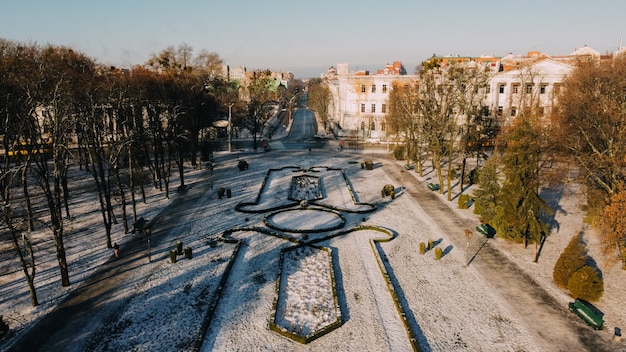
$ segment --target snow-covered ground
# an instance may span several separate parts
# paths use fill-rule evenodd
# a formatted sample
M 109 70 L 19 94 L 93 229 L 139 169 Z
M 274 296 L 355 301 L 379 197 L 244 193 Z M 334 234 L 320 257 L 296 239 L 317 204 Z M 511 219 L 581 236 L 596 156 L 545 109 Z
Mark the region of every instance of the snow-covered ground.
M 186 184 L 191 186 L 186 196 L 195 200 L 186 213 L 176 214 L 176 227 L 151 249 L 151 263 L 144 256 L 128 264 L 127 278 L 110 291 L 108 301 L 92 315 L 89 323 L 76 333 L 72 345 L 62 348 L 66 351 L 169 351 L 174 350 L 239 351 L 412 351 L 416 343 L 421 351 L 554 351 L 562 348 L 546 342 L 531 324 L 519 316 L 517 307 L 496 290 L 476 267 L 466 266 L 467 252 L 476 249 L 478 237 L 465 248 L 454 243 L 412 197 L 404 193 L 423 186 L 432 173 L 420 178 L 412 171 L 404 172 L 400 186 L 388 173 L 401 167 L 402 163 L 380 157 L 373 170 L 361 169 L 362 153 L 353 151 L 315 150 L 311 153 L 275 150 L 269 153 L 219 154 L 213 177 L 205 168 L 186 170 Z M 7 351 L 18 338 L 101 266 L 113 264 L 112 251 L 105 248 L 97 198 L 85 192 L 74 198 L 74 218 L 68 221 L 66 242 L 72 287 L 61 288 L 50 233 L 33 233 L 38 251 L 38 274 L 35 280 L 41 305 L 32 309 L 23 276 L 8 243 L 1 243 L 0 312 L 15 332 L 0 347 Z M 566 307 L 571 298 L 552 283 L 552 267 L 572 236 L 583 229 L 591 256 L 601 264 L 596 242 L 582 222 L 581 200 L 573 184 L 545 194 L 559 207 L 555 219 L 557 226 L 544 245 L 538 263 L 532 263 L 533 251 L 495 238 L 491 242 Z M 342 325 L 305 345 L 269 330 L 269 324 L 275 312 L 282 251 L 306 242 L 330 250 L 339 313 L 329 311 L 327 267 L 316 263 L 293 262 L 282 273 L 298 280 L 292 288 L 299 292 L 284 302 L 301 310 L 296 317 L 295 311 L 283 310 L 282 319 L 315 324 L 339 314 Z M 605 285 L 604 297 L 595 305 L 604 313 L 605 329 L 596 333 L 610 342 L 614 327 L 625 327 L 626 275 L 619 267 L 602 268 Z M 164 217 L 181 195 L 175 192 L 168 201 L 156 190 L 150 190 L 146 204 L 139 203 L 139 215 L 149 219 Z M 175 264 L 170 261 L 169 252 L 179 240 L 194 250 L 192 260 L 179 255 Z M 310 273 L 318 267 L 323 290 L 312 286 L 308 292 L 303 282 L 315 282 L 315 278 L 298 276 L 299 263 Z M 294 176 L 306 176 L 299 180 L 313 185 L 311 192 L 294 192 L 290 187 Z M 114 240 L 124 249 L 131 239 L 117 223 L 114 228 Z M 440 201 L 465 218 L 478 220 L 471 210 L 461 210 L 441 194 Z M 419 255 L 419 243 L 430 241 L 444 252 L 438 261 L 432 250 Z M 293 297 L 307 297 L 312 293 L 321 299 L 302 298 L 318 310 L 326 310 L 328 316 L 316 315 L 306 306 L 293 301 Z M 380 194 L 383 185 L 394 184 L 399 191 L 394 200 Z M 217 199 L 217 187 L 231 188 L 232 198 Z M 245 158 L 251 167 L 243 172 L 237 169 L 238 158 Z M 77 170 L 86 180 L 72 183 L 76 187 L 89 184 L 89 177 Z M 612 343 L 616 350 L 626 350 L 624 342 Z M 298 197 L 311 199 L 307 207 L 302 207 Z

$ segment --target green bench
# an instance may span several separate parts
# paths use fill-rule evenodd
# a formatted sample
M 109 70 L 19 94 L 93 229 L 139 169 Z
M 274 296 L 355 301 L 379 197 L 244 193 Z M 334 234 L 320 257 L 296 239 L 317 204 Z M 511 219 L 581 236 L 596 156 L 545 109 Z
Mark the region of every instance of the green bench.
M 407 170 L 412 170 L 416 167 L 413 165 L 409 164 L 405 164 L 404 167 Z
M 428 182 L 427 186 L 429 190 L 434 191 L 439 190 L 439 184 L 429 183 Z
M 494 236 L 496 232 L 495 229 L 488 224 L 482 224 L 478 226 L 477 225 L 476 230 L 483 235 L 488 238 L 490 238 Z
M 574 312 L 577 315 L 590 326 L 595 329 L 598 330 L 602 329 L 603 323 L 603 319 L 600 317 L 582 302 L 577 298 L 575 301 L 568 304 L 570 310 Z

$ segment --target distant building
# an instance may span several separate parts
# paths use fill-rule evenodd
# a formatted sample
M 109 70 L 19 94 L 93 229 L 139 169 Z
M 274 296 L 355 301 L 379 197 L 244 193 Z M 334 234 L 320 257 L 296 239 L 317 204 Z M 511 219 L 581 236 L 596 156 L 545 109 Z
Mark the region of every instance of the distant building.
M 524 55 L 509 54 L 503 57 L 488 55 L 474 57 L 470 56 L 432 56 L 428 61 L 443 70 L 454 64 L 464 63 L 473 65 L 484 66 L 491 74 L 491 78 L 485 90 L 484 104 L 506 124 L 516 117 L 523 108 L 531 107 L 538 116 L 547 116 L 555 106 L 565 78 L 582 62 L 610 60 L 615 57 L 626 54 L 626 49 L 620 45 L 619 49 L 611 55 L 604 55 L 586 46 L 579 48 L 567 55 L 552 56 L 534 50 Z M 320 77 L 327 83 L 331 93 L 331 101 L 329 107 L 329 120 L 334 126 L 334 132 L 340 136 L 349 136 L 361 139 L 386 137 L 386 116 L 388 112 L 388 101 L 391 90 L 399 85 L 415 84 L 419 82 L 419 75 L 407 75 L 402 63 L 397 61 L 390 64 L 372 74 L 367 71 L 350 72 L 346 63 L 338 64 L 336 68 L 332 66 Z
M 387 64 L 384 69 L 377 70 L 376 74 L 371 74 L 367 71 L 350 72 L 346 63 L 338 64 L 336 69 L 332 66 L 323 77 L 331 91 L 331 102 L 329 108 L 329 119 L 333 127 L 334 132 L 340 136 L 352 137 L 362 139 L 385 137 L 387 128 L 386 117 L 388 110 L 388 104 L 389 94 L 395 86 L 416 83 L 419 77 L 415 75 L 407 75 L 404 67 L 401 62 L 397 61 L 391 64 Z

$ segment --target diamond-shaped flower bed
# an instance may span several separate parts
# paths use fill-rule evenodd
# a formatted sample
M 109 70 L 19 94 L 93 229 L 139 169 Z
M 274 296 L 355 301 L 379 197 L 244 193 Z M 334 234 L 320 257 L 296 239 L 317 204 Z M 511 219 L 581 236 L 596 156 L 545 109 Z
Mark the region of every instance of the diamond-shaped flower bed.
M 274 306 L 275 310 L 274 315 L 270 321 L 270 329 L 301 343 L 307 343 L 335 329 L 341 325 L 341 313 L 338 303 L 332 265 L 332 255 L 329 249 L 310 246 L 301 246 L 283 250 L 279 281 L 277 285 L 277 296 Z

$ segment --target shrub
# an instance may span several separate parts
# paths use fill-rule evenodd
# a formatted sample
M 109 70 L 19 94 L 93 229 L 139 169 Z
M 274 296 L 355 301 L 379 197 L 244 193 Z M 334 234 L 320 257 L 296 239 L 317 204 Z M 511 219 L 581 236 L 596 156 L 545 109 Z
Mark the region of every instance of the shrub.
M 592 302 L 593 301 L 598 301 L 602 296 L 604 289 L 602 280 L 595 269 L 587 265 L 585 265 L 573 274 L 568 281 L 567 287 L 573 297 Z
M 176 263 L 177 261 L 177 251 L 175 250 L 170 250 L 169 255 L 171 263 Z
M 574 235 L 567 246 L 563 251 L 555 264 L 553 271 L 553 279 L 556 285 L 562 288 L 567 288 L 569 279 L 572 275 L 586 264 L 586 249 L 584 244 L 580 243 L 580 235 Z
M 228 198 L 231 198 L 232 194 L 232 192 L 230 188 L 226 189 L 226 194 Z
M 373 161 L 371 159 L 365 160 L 361 167 L 365 166 L 363 167 L 368 170 L 372 170 L 373 168 Z
M 395 197 L 395 191 L 392 191 L 390 194 L 391 199 L 394 199 Z
M 424 242 L 420 242 L 420 254 L 424 254 L 425 253 L 426 245 Z
M 386 184 L 381 191 L 381 195 L 384 197 L 390 195 L 391 195 L 392 192 L 394 192 L 395 188 L 394 186 L 390 184 Z
M 440 247 L 436 247 L 438 248 L 435 248 L 435 258 L 436 260 L 440 260 L 442 256 L 442 249 Z
M 218 198 L 221 199 L 224 195 L 226 191 L 227 190 L 223 187 L 220 187 L 218 190 Z
M 396 145 L 393 151 L 393 155 L 396 160 L 404 160 L 405 158 L 406 153 L 406 149 L 404 145 Z
M 433 240 L 428 240 L 428 250 L 432 250 L 434 246 L 433 245 Z
M 465 194 L 460 194 L 458 198 L 458 207 L 461 209 L 468 209 L 471 204 L 473 200 L 471 195 Z
M 451 179 L 455 179 L 457 176 L 457 170 L 453 168 L 452 168 L 450 169 L 449 169 L 448 173 L 448 177 Z

